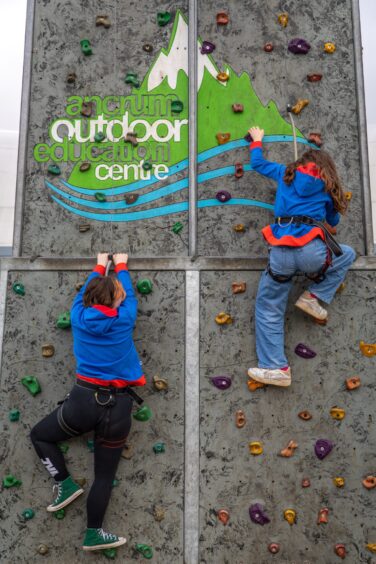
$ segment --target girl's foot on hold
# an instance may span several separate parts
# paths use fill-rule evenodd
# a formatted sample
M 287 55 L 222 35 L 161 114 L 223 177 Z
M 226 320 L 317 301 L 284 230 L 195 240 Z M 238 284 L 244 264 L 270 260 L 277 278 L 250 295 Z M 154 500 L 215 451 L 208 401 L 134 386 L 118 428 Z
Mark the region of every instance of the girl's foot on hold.
M 272 385 L 284 387 L 290 386 L 291 382 L 291 370 L 289 366 L 287 369 L 273 369 L 259 368 L 250 368 L 248 371 L 248 375 L 255 380 L 262 383 Z
M 63 481 L 57 482 L 53 487 L 54 489 L 57 488 L 57 496 L 53 503 L 48 506 L 47 509 L 48 512 L 54 512 L 68 505 L 85 491 L 69 476 Z
M 313 317 L 317 320 L 323 321 L 327 320 L 328 313 L 319 303 L 317 298 L 309 292 L 305 291 L 299 298 L 295 304 L 296 308 L 297 307 L 309 315 Z
M 126 543 L 126 539 L 122 537 L 118 537 L 117 535 L 105 532 L 102 528 L 87 528 L 82 548 L 87 551 L 92 551 L 118 547 Z

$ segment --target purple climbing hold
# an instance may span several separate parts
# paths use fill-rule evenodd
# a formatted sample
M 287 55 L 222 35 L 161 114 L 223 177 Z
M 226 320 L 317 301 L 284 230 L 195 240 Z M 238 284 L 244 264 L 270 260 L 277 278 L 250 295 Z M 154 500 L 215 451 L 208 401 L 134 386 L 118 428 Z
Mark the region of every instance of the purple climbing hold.
M 212 53 L 215 49 L 215 45 L 211 42 L 207 41 L 203 41 L 201 48 L 201 54 L 208 54 Z
M 263 507 L 259 504 L 258 503 L 251 505 L 249 508 L 249 512 L 250 518 L 253 522 L 257 524 L 264 525 L 270 522 L 270 520 L 266 514 Z
M 298 344 L 295 348 L 295 353 L 299 356 L 306 359 L 310 359 L 315 357 L 316 353 L 306 345 L 302 343 L 298 343 Z
M 231 386 L 232 382 L 231 378 L 228 376 L 216 376 L 211 378 L 213 385 L 219 389 L 223 390 L 227 389 Z
M 231 194 L 223 189 L 216 194 L 216 199 L 221 202 L 223 203 L 229 201 L 231 198 Z
M 251 135 L 249 134 L 251 133 L 247 133 L 244 137 L 245 140 L 250 143 L 253 142 L 253 139 Z
M 321 460 L 323 460 L 332 450 L 334 445 L 330 440 L 324 439 L 320 439 L 316 441 L 314 449 L 315 451 L 316 456 Z
M 311 47 L 309 43 L 305 40 L 301 38 L 295 38 L 290 41 L 288 45 L 288 50 L 294 54 L 307 54 Z

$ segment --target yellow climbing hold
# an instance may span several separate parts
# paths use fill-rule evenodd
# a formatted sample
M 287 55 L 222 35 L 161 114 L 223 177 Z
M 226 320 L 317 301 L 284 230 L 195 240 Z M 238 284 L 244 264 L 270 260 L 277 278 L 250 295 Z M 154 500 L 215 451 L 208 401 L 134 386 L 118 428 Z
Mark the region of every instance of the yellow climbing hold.
M 298 100 L 291 110 L 293 113 L 297 115 L 300 114 L 303 109 L 309 104 L 309 100 L 307 99 L 298 99 Z
M 263 453 L 263 447 L 261 442 L 257 441 L 254 441 L 249 443 L 249 450 L 252 455 L 259 455 Z
M 215 318 L 216 323 L 220 325 L 229 324 L 230 324 L 233 322 L 233 318 L 228 314 L 224 312 L 220 312 Z
M 336 487 L 340 488 L 344 487 L 345 483 L 345 479 L 342 477 L 336 477 L 332 479 Z
M 360 349 L 363 355 L 367 357 L 373 357 L 375 354 L 376 356 L 376 344 L 368 344 L 363 341 L 360 341 L 359 346 Z
M 295 524 L 296 522 L 296 514 L 295 510 L 291 509 L 286 509 L 284 512 L 284 519 L 291 525 Z
M 339 408 L 336 406 L 335 406 L 331 408 L 330 413 L 331 417 L 337 420 L 341 420 L 344 419 L 345 415 L 345 411 L 341 408 Z
M 376 543 L 368 543 L 366 546 L 366 547 L 370 552 L 375 553 L 376 553 Z

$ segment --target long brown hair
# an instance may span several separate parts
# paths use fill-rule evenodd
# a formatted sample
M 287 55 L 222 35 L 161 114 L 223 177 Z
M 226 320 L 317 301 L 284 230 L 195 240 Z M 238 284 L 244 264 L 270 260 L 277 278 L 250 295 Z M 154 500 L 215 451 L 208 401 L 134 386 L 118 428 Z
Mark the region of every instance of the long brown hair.
M 321 179 L 325 182 L 325 189 L 331 196 L 333 200 L 335 210 L 342 214 L 346 212 L 348 206 L 348 202 L 345 196 L 343 187 L 338 175 L 334 162 L 330 155 L 326 152 L 321 150 L 309 149 L 297 160 L 287 165 L 283 180 L 288 186 L 292 183 L 295 177 L 295 173 L 298 167 L 311 162 L 315 163 L 319 170 Z
M 97 277 L 90 281 L 86 288 L 83 298 L 84 307 L 89 307 L 95 305 L 103 305 L 109 307 L 113 307 L 114 303 L 120 298 L 123 300 L 126 295 L 122 285 L 117 279 L 110 276 L 105 276 L 101 277 Z

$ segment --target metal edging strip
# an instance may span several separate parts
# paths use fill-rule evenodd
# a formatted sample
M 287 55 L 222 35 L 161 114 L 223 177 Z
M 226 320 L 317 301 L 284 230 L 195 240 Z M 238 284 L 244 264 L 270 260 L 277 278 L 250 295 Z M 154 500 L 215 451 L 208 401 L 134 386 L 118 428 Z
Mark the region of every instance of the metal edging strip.
M 0 261 L 0 383 L 1 381 L 2 355 L 4 332 L 5 315 L 7 294 L 7 289 L 8 271 L 4 268 L 3 261 Z
M 197 26 L 197 0 L 189 0 L 189 19 L 188 42 L 188 68 L 189 90 L 189 112 L 188 116 L 189 130 L 188 179 L 189 177 L 189 208 L 188 212 L 189 230 L 189 242 L 188 253 L 193 261 L 197 255 L 197 77 L 198 55 L 197 51 L 198 47 Z

